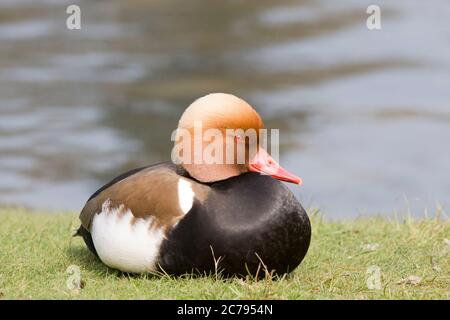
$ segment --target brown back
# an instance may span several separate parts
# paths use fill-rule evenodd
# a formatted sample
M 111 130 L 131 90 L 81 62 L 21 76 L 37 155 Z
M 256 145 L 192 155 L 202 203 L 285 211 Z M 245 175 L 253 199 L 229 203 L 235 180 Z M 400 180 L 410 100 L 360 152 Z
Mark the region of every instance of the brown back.
M 103 205 L 107 200 L 111 209 L 115 208 L 121 211 L 129 209 L 136 218 L 154 217 L 155 223 L 166 230 L 176 223 L 184 214 L 179 206 L 178 193 L 178 183 L 179 179 L 189 179 L 197 199 L 203 202 L 210 188 L 195 181 L 178 175 L 172 167 L 168 166 L 158 166 L 144 169 L 110 186 L 88 201 L 82 210 L 80 216 L 81 223 L 89 231 L 94 215 L 102 211 Z

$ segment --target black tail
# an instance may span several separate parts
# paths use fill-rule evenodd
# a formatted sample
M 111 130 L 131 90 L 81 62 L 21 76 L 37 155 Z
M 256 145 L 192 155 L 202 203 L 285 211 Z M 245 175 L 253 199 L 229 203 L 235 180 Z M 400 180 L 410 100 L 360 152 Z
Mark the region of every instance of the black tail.
M 81 236 L 89 249 L 92 253 L 98 257 L 95 247 L 93 243 L 92 237 L 89 231 L 81 225 L 74 235 L 72 236 Z
M 72 236 L 72 237 L 81 236 L 82 238 L 82 233 L 81 229 L 85 227 L 80 226 L 75 232 Z

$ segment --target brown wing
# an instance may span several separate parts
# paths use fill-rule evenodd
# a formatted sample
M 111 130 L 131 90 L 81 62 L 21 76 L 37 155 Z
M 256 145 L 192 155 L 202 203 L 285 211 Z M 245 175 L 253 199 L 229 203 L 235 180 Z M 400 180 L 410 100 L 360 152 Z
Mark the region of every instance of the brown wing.
M 178 182 L 181 176 L 177 174 L 175 167 L 170 164 L 162 164 L 142 169 L 114 183 L 110 183 L 95 193 L 87 203 L 81 212 L 80 217 L 82 225 L 89 231 L 94 215 L 101 212 L 104 203 L 108 202 L 109 208 L 120 208 L 129 209 L 136 218 L 143 218 L 151 216 L 155 219 L 155 223 L 166 229 L 176 223 L 184 214 L 179 206 L 178 195 Z M 193 192 L 199 191 L 204 194 L 206 186 L 203 186 L 191 180 L 196 185 Z

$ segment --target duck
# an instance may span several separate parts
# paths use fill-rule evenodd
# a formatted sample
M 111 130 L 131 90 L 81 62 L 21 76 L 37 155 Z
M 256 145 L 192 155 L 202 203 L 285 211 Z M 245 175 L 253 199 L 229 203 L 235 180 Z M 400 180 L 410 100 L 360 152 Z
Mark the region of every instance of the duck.
M 282 168 L 269 153 L 258 138 L 251 153 L 248 137 L 242 136 L 243 131 L 264 129 L 264 124 L 259 114 L 250 104 L 232 94 L 220 93 L 211 93 L 196 100 L 185 109 L 172 136 L 174 143 L 171 160 L 131 170 L 116 177 L 92 194 L 79 215 L 81 224 L 75 234 L 82 237 L 88 249 L 108 267 L 127 273 L 136 274 L 146 273 L 175 275 L 220 273 L 224 276 L 258 276 L 268 272 L 279 275 L 292 272 L 303 260 L 308 250 L 311 238 L 311 225 L 307 213 L 285 183 L 302 184 L 302 179 Z M 201 123 L 201 135 L 212 129 L 215 134 L 223 133 L 226 139 L 216 139 L 216 151 L 236 150 L 239 144 L 249 153 L 240 161 L 236 161 L 237 153 L 230 156 L 227 162 L 207 161 L 202 158 L 202 152 L 195 149 L 192 141 L 184 138 L 195 131 Z M 199 139 L 195 142 L 206 150 L 213 139 Z

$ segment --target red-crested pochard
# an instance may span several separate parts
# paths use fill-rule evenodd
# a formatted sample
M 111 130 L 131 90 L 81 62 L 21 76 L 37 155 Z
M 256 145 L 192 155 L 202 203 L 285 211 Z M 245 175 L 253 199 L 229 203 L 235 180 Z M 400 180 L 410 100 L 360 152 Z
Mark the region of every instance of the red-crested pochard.
M 289 272 L 298 266 L 306 254 L 310 243 L 311 229 L 308 217 L 304 209 L 291 192 L 280 180 L 300 184 L 300 178 L 282 169 L 258 142 L 255 155 L 250 153 L 247 139 L 244 137 L 246 150 L 249 155 L 242 164 L 236 161 L 226 164 L 179 161 L 171 161 L 132 170 L 117 177 L 94 193 L 87 202 L 80 215 L 81 224 L 77 234 L 82 236 L 88 248 L 108 266 L 129 273 L 161 272 L 178 275 L 191 272 L 208 273 L 217 271 L 215 262 L 219 261 L 218 269 L 225 275 L 237 275 L 256 274 L 265 268 L 278 274 Z M 193 133 L 196 122 L 201 122 L 202 130 L 217 129 L 223 133 L 226 129 L 261 130 L 264 126 L 259 114 L 246 102 L 230 94 L 216 93 L 199 98 L 186 109 L 179 122 L 178 129 Z M 235 139 L 226 139 L 223 146 L 224 150 L 234 149 L 242 137 L 236 135 Z M 178 148 L 181 139 L 177 139 L 174 146 Z

